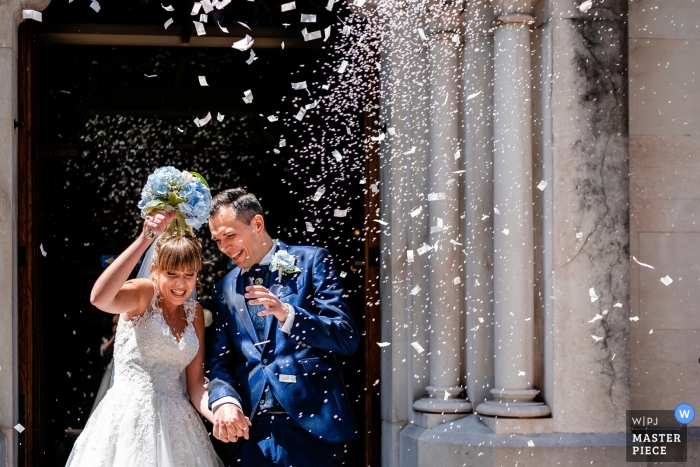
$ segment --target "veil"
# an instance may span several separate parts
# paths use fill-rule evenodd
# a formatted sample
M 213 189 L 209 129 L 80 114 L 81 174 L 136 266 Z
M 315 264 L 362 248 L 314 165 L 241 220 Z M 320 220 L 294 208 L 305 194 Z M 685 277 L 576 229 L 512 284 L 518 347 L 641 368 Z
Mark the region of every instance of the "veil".
M 153 262 L 153 255 L 155 248 L 156 244 L 163 234 L 155 237 L 155 238 L 149 247 L 144 254 L 139 270 L 136 276 L 138 278 L 148 279 L 151 272 L 151 266 Z M 196 301 L 197 297 L 197 288 L 195 287 L 189 297 L 191 299 Z

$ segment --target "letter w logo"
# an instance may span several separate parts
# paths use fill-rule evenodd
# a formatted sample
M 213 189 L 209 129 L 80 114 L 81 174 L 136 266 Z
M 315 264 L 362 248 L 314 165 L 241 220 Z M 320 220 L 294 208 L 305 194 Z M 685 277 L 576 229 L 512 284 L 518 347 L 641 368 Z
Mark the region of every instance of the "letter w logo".
M 690 410 L 681 410 L 679 411 L 681 418 L 685 419 L 690 417 Z

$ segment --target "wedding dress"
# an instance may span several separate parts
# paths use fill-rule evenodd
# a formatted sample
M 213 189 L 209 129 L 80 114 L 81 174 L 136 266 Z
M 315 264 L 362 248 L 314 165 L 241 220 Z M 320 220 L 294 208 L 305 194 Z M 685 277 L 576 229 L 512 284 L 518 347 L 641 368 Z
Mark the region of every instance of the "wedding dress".
M 196 467 L 223 466 L 215 453 L 205 428 L 195 409 L 189 402 L 183 376 L 186 367 L 197 354 L 199 343 L 193 324 L 197 302 L 189 298 L 184 304 L 187 323 L 179 341 L 174 337 L 157 304 L 157 290 L 144 315 L 125 321 L 120 317 L 115 338 L 114 363 L 114 383 L 89 419 L 82 433 L 76 442 L 67 463 L 71 467 Z

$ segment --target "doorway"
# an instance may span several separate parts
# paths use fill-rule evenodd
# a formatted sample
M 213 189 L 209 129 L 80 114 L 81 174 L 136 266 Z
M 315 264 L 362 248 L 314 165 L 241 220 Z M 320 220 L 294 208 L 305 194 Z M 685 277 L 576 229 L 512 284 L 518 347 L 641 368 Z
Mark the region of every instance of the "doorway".
M 379 328 L 367 329 L 367 259 L 373 256 L 365 230 L 366 147 L 362 144 L 366 121 L 360 109 L 342 118 L 330 118 L 328 110 L 309 108 L 301 121 L 285 118 L 312 101 L 310 91 L 293 91 L 290 82 L 316 83 L 315 95 L 323 97 L 322 84 L 334 82 L 326 66 L 329 50 L 321 47 L 254 49 L 257 58 L 248 66 L 249 55 L 227 48 L 106 45 L 81 45 L 78 26 L 58 21 L 26 33 L 32 49 L 31 101 L 31 145 L 25 170 L 34 174 L 23 198 L 23 216 L 34 219 L 34 231 L 20 248 L 37 248 L 40 253 L 26 256 L 27 299 L 21 302 L 21 313 L 33 324 L 24 331 L 34 351 L 24 357 L 28 364 L 20 368 L 23 398 L 33 390 L 33 396 L 24 405 L 29 434 L 20 440 L 23 465 L 62 466 L 93 406 L 109 357 L 103 344 L 111 338 L 111 319 L 89 304 L 89 289 L 106 265 L 135 238 L 141 220 L 136 207 L 144 181 L 155 168 L 166 165 L 197 171 L 207 177 L 213 192 L 241 185 L 258 195 L 265 209 L 270 234 L 287 242 L 327 247 L 335 257 L 360 332 L 376 334 Z M 372 421 L 365 414 L 376 412 L 366 384 L 368 360 L 362 345 L 354 356 L 341 361 L 359 428 L 367 432 Z M 231 267 L 210 241 L 206 227 L 197 236 L 203 241 L 205 257 L 213 262 L 202 274 L 206 288 Z M 364 436 L 348 449 L 347 465 L 379 465 L 371 461 Z M 265 8 L 253 10 L 247 22 L 261 22 L 272 29 L 281 19 L 272 14 L 255 19 Z M 51 4 L 43 18 L 61 18 L 71 6 Z M 134 42 L 152 40 L 128 32 L 129 27 L 122 25 L 120 34 Z M 348 162 L 340 164 L 330 156 L 331 141 Z M 266 31 L 271 41 L 285 42 L 286 31 Z M 193 119 L 212 115 L 210 122 L 199 128 Z M 320 186 L 328 191 L 319 201 L 311 200 Z M 253 93 L 253 102 L 247 105 L 242 99 L 249 88 Z M 210 297 L 207 290 L 199 299 L 208 309 Z M 334 217 L 335 209 L 347 209 L 346 217 Z M 276 116 L 286 125 L 275 125 L 267 116 Z M 200 85 L 199 76 L 206 76 L 207 86 Z M 371 433 L 375 439 L 380 431 L 377 425 Z

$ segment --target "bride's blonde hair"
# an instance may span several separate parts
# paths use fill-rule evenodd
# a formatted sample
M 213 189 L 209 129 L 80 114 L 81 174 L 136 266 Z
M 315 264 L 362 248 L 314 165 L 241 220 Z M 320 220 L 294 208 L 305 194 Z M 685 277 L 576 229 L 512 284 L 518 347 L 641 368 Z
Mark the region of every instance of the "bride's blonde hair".
M 152 279 L 157 271 L 190 271 L 198 273 L 202 270 L 202 248 L 200 243 L 191 233 L 186 233 L 181 236 L 171 235 L 162 235 L 158 240 L 153 252 L 152 261 L 155 267 L 151 274 Z

